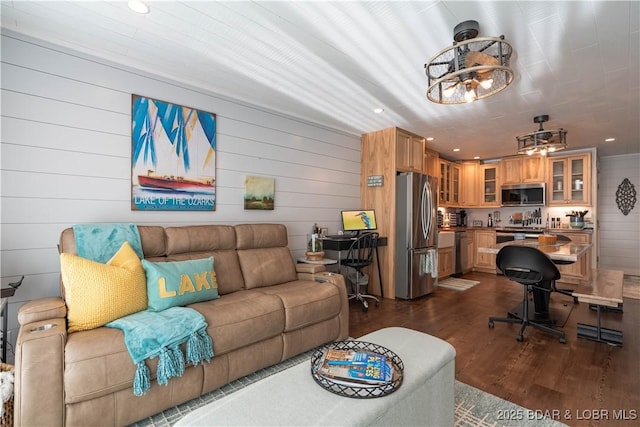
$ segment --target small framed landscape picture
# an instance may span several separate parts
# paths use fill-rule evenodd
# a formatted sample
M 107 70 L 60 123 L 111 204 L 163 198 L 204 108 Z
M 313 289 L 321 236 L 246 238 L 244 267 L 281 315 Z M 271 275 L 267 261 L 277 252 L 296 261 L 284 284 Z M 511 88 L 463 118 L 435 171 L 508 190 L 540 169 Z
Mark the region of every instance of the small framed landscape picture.
M 327 237 L 328 233 L 328 228 L 320 228 L 320 237 L 324 238 Z
M 246 176 L 244 179 L 244 210 L 274 210 L 275 184 L 275 179 L 266 177 Z

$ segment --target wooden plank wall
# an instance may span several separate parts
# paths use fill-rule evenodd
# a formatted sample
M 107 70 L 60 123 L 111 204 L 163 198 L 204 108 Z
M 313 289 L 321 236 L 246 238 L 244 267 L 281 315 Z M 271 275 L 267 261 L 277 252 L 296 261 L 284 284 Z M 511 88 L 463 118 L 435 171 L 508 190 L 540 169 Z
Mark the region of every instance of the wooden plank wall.
M 357 209 L 360 204 L 360 136 L 329 128 L 203 91 L 193 87 L 95 58 L 38 40 L 6 31 L 1 38 L 2 60 L 1 172 L 0 275 L 3 288 L 25 274 L 24 284 L 10 301 L 8 316 L 11 342 L 17 333 L 17 310 L 24 302 L 35 298 L 58 295 L 59 261 L 56 247 L 61 230 L 76 223 L 97 222 L 129 222 L 164 225 L 211 224 L 232 224 L 246 222 L 274 222 L 287 224 L 293 256 L 303 256 L 308 233 L 315 222 L 335 233 L 340 227 L 340 209 Z M 217 113 L 217 210 L 213 212 L 133 212 L 130 207 L 130 176 L 131 158 L 130 125 L 131 94 L 137 94 Z M 245 175 L 274 177 L 276 182 L 275 211 L 245 211 L 243 205 L 243 179 Z

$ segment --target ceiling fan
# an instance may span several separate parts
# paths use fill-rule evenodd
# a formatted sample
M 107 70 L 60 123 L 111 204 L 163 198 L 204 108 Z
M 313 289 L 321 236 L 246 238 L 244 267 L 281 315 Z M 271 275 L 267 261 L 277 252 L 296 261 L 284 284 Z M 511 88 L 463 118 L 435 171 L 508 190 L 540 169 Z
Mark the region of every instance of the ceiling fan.
M 425 67 L 426 73 L 429 79 L 428 100 L 439 103 L 453 103 L 470 102 L 496 93 L 508 86 L 513 78 L 513 72 L 509 67 L 509 61 L 512 51 L 511 45 L 504 40 L 504 36 L 476 38 L 479 33 L 479 25 L 477 21 L 469 20 L 456 25 L 454 29 L 454 42 L 452 47 L 445 48 L 433 57 Z

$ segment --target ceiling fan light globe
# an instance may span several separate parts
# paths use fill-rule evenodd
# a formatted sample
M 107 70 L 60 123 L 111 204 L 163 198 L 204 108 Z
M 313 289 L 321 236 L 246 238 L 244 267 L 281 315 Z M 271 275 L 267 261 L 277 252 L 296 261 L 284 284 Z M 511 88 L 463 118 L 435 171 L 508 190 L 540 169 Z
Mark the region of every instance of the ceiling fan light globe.
M 464 99 L 465 99 L 467 103 L 473 102 L 476 98 L 477 95 L 476 95 L 475 91 L 471 85 L 469 83 L 466 87 L 466 91 L 464 95 Z
M 480 82 L 480 86 L 484 89 L 487 90 L 491 88 L 493 84 L 493 80 L 492 78 L 488 78 L 488 79 L 483 80 Z
M 556 151 L 556 147 L 552 147 L 554 146 L 550 147 L 549 146 L 548 151 L 550 153 L 552 153 Z
M 529 150 L 528 151 L 527 149 L 526 154 L 530 156 L 534 154 L 534 150 L 532 149 Z

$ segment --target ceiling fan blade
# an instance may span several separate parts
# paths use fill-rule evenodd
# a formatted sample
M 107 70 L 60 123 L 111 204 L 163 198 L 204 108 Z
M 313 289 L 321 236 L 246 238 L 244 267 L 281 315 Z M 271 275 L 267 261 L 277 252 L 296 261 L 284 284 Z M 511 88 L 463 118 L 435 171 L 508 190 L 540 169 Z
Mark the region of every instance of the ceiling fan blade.
M 499 63 L 498 59 L 488 54 L 480 52 L 475 51 L 471 51 L 466 53 L 465 58 L 465 67 L 472 67 L 482 65 L 498 65 Z M 485 71 L 479 71 L 478 75 L 482 80 L 491 76 L 492 70 L 487 70 Z

